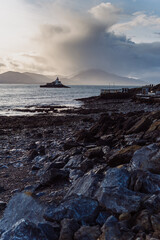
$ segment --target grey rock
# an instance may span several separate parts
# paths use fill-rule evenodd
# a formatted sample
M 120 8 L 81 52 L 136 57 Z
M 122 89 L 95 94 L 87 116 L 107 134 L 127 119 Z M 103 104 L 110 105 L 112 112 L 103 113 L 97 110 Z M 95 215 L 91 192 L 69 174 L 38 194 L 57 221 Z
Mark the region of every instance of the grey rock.
M 103 180 L 100 187 L 102 188 L 111 187 L 116 187 L 120 186 L 125 187 L 127 188 L 129 184 L 130 178 L 130 174 L 126 169 L 122 168 L 111 168 L 108 170 L 107 171 Z
M 0 239 L 1 240 L 47 240 L 47 238 L 41 230 L 33 223 L 23 219 L 18 222 L 9 230 L 3 233 Z
M 44 215 L 44 218 L 48 221 L 60 221 L 65 218 L 73 219 L 82 223 L 92 223 L 95 219 L 98 213 L 98 208 L 99 206 L 97 201 L 87 198 L 75 196 L 73 196 L 67 199 L 58 206 L 56 206 L 54 205 L 49 207 L 46 211 Z
M 82 195 L 86 197 L 94 197 L 95 194 L 97 190 L 98 184 L 100 181 L 101 180 L 101 176 L 93 171 L 91 170 L 82 177 L 78 178 L 77 180 L 73 182 L 72 186 L 69 190 L 66 195 L 66 197 L 73 195 L 73 194 Z
M 160 173 L 160 145 L 158 144 L 153 144 L 146 146 L 135 152 L 131 161 L 131 165 L 130 166 L 132 170 L 136 170 L 141 169 L 145 171 L 145 170 L 150 171 L 153 173 Z
M 108 187 L 104 189 L 103 189 L 100 191 L 98 191 L 97 198 L 101 206 L 105 207 L 106 209 L 110 210 L 114 213 L 118 213 L 119 214 L 124 213 L 137 212 L 140 207 L 141 200 L 141 196 L 134 192 L 127 189 L 128 188 L 120 187 Z
M 7 206 L 7 207 L 4 212 L 4 215 L 0 222 L 0 229 L 4 230 L 8 230 L 10 228 L 15 224 L 22 219 L 29 220 L 33 220 L 31 221 L 36 224 L 39 222 L 44 222 L 43 215 L 45 211 L 45 207 L 43 206 L 39 203 L 33 198 L 28 194 L 24 193 L 17 193 L 12 197 Z

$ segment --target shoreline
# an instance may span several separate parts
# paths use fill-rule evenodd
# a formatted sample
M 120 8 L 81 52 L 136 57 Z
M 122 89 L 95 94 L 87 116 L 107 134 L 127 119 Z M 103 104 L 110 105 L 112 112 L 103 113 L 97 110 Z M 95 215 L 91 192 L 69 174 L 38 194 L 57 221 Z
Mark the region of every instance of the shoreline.
M 99 206 L 96 218 L 101 211 L 116 217 L 118 225 L 121 221 L 119 219 L 122 214 L 127 213 L 125 217 L 131 221 L 141 214 L 142 211 L 141 204 L 143 196 L 148 197 L 152 194 L 156 194 L 159 184 L 158 180 L 153 180 L 155 172 L 147 168 L 148 166 L 146 162 L 145 168 L 140 170 L 143 181 L 145 181 L 145 176 L 150 178 L 153 191 L 143 190 L 144 186 L 135 185 L 138 177 L 132 168 L 132 164 L 134 153 L 146 148 L 154 143 L 158 147 L 160 143 L 159 133 L 160 123 L 160 106 L 156 104 L 149 104 L 137 102 L 130 100 L 106 100 L 95 97 L 85 99 L 81 99 L 83 105 L 78 108 L 67 108 L 56 106 L 45 106 L 50 110 L 54 111 L 60 108 L 60 113 L 55 111 L 55 115 L 49 111 L 44 114 L 40 114 L 31 116 L 0 116 L 0 142 L 1 146 L 0 159 L 1 160 L 0 167 L 1 186 L 0 200 L 8 204 L 9 200 L 17 193 L 21 194 L 27 192 L 41 204 L 49 205 L 54 202 L 59 205 L 61 202 L 65 202 L 68 196 L 81 196 L 80 204 L 85 197 L 93 201 L 98 201 Z M 106 199 L 109 209 L 105 204 L 102 199 L 96 197 L 96 193 L 99 189 L 99 195 L 108 194 L 107 190 L 101 190 L 103 184 L 107 184 L 104 179 L 110 171 L 112 172 L 107 183 L 114 198 L 110 201 Z M 129 185 L 125 185 L 123 181 L 121 182 L 121 196 L 124 202 L 120 203 L 118 192 L 114 192 L 115 186 L 117 190 L 120 186 L 115 184 L 120 181 L 120 175 L 125 179 L 129 177 L 135 187 Z M 104 222 L 97 222 L 95 220 L 87 226 L 98 226 L 99 237 L 103 232 L 102 227 Z M 133 226 L 128 227 L 128 233 L 136 237 L 138 235 L 132 229 L 136 224 L 134 219 Z M 152 229 L 148 234 L 152 235 L 156 232 Z M 46 223 L 50 225 L 50 218 L 48 217 Z M 133 202 L 136 195 L 137 197 L 137 203 Z M 132 205 L 126 203 L 132 199 Z M 52 218 L 52 221 L 61 222 Z M 117 205 L 113 207 L 115 200 Z M 2 217 L 3 211 L 0 212 Z M 78 221 L 81 226 L 83 224 Z

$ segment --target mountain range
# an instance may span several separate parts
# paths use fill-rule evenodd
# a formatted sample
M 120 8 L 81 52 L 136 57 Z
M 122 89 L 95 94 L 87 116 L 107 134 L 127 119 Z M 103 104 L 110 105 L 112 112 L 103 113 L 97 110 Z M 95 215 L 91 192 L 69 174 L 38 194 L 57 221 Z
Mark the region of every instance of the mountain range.
M 147 84 L 143 81 L 134 79 L 120 76 L 97 69 L 91 69 L 89 70 L 83 71 L 74 76 L 70 77 L 65 77 L 61 76 L 60 79 L 61 80 L 63 84 L 68 85 L 130 85 L 134 86 Z M 0 74 L 0 83 L 3 84 L 41 84 L 54 81 L 57 76 L 48 76 L 40 74 L 30 73 L 27 72 L 23 73 L 9 71 L 4 73 Z

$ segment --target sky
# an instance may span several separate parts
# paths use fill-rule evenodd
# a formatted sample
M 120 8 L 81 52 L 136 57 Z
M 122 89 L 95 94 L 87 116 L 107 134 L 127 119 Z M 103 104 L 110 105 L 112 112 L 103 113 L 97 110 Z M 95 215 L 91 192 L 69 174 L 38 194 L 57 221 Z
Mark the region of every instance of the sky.
M 152 79 L 159 82 L 160 68 L 160 0 L 111 0 L 107 1 L 95 0 L 7 0 L 1 0 L 0 13 L 0 73 L 7 71 L 32 72 L 50 75 L 63 75 L 70 76 L 82 71 L 89 69 L 100 69 L 123 76 L 146 79 Z

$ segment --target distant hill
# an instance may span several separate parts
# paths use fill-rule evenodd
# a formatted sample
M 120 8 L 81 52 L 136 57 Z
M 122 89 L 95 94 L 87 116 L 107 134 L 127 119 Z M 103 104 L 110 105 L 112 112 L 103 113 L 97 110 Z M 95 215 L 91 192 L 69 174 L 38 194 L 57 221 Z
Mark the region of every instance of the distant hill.
M 144 81 L 138 80 L 131 78 L 123 77 L 113 74 L 106 72 L 102 70 L 96 69 L 91 69 L 89 70 L 80 72 L 80 73 L 68 79 L 64 78 L 65 79 L 61 79 L 64 84 L 75 85 L 115 85 L 130 85 L 135 86 L 140 85 L 144 85 L 146 84 Z
M 60 75 L 60 80 L 61 80 L 63 84 L 68 85 L 118 85 L 130 85 L 134 86 L 143 85 L 147 84 L 145 82 L 140 80 L 136 80 L 132 78 L 123 77 L 113 74 L 97 69 L 91 69 L 89 70 L 80 72 L 80 73 L 72 77 L 68 77 L 68 78 L 61 76 Z M 44 84 L 48 82 L 51 82 L 55 80 L 57 76 L 47 76 L 40 74 L 31 73 L 27 72 L 23 73 L 9 71 L 0 75 L 0 83 L 7 84 Z
M 2 74 L 0 74 L 0 83 L 3 84 L 37 84 L 46 83 L 52 81 L 48 77 L 40 74 L 28 73 L 22 73 L 10 71 Z

